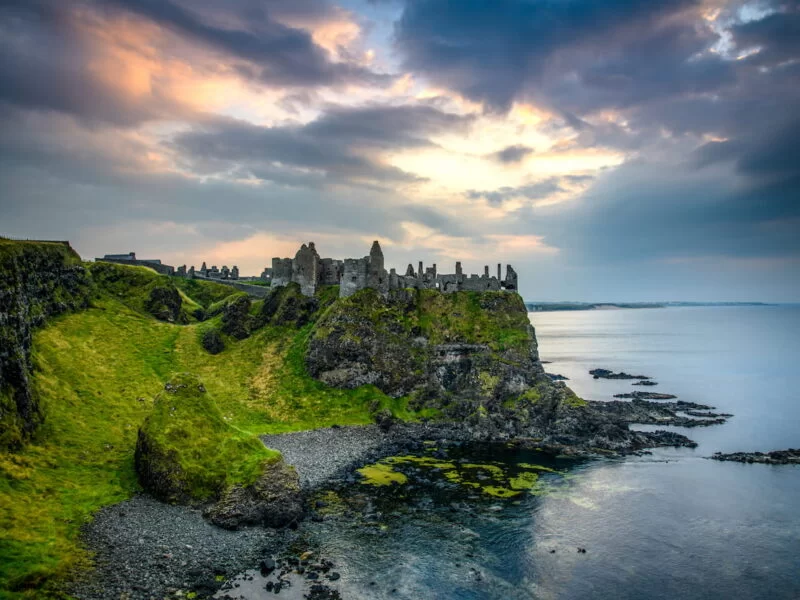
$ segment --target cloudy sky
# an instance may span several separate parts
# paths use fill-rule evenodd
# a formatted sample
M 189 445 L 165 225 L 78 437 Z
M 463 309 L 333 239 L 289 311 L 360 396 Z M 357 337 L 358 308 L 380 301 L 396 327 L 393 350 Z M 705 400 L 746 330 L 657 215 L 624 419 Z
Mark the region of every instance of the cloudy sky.
M 174 264 L 237 264 L 244 274 L 258 274 L 273 256 L 292 256 L 302 241 L 314 240 L 323 257 L 364 256 L 374 238 L 381 240 L 388 265 L 400 269 L 420 259 L 450 273 L 457 259 L 472 273 L 497 262 L 512 263 L 520 274 L 522 295 L 531 300 L 800 300 L 800 0 L 0 0 L 0 234 L 22 237 L 68 239 L 84 257 L 131 251 Z

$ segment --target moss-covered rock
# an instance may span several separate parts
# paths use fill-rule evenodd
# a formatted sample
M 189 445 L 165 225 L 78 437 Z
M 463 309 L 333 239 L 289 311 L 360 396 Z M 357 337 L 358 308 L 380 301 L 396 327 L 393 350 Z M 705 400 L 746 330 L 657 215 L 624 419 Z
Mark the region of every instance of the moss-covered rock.
M 271 289 L 270 293 L 264 300 L 256 320 L 258 327 L 265 325 L 286 326 L 300 328 L 312 321 L 320 309 L 330 303 L 329 295 L 321 293 L 316 297 L 308 297 L 303 295 L 297 283 L 291 283 L 287 285 Z
M 54 243 L 16 242 L 0 238 L 0 447 L 18 447 L 28 440 L 45 418 L 30 382 L 32 331 L 53 316 L 88 306 L 91 293 L 91 283 L 78 255 L 66 244 Z
M 221 352 L 225 349 L 224 341 L 219 331 L 214 328 L 210 328 L 201 333 L 201 343 L 204 349 L 213 355 L 219 354 Z
M 246 338 L 250 335 L 254 325 L 254 318 L 250 315 L 251 299 L 246 295 L 242 295 L 235 298 L 224 306 L 222 310 L 222 332 L 235 338 L 241 340 Z
M 269 525 L 281 525 L 300 516 L 299 485 L 296 474 L 282 463 L 279 453 L 266 448 L 258 438 L 235 429 L 228 425 L 200 381 L 194 375 L 182 374 L 173 378 L 155 400 L 153 411 L 139 430 L 135 456 L 135 467 L 141 484 L 149 492 L 163 501 L 192 504 L 215 503 L 205 511 L 212 520 L 227 527 L 236 527 L 243 523 L 262 522 Z
M 177 323 L 186 322 L 186 318 L 182 313 L 182 299 L 180 294 L 175 286 L 169 285 L 160 285 L 152 288 L 144 304 L 145 310 L 159 320 L 171 323 Z
M 264 464 L 275 457 L 257 438 L 237 432 L 225 422 L 218 408 L 197 378 L 189 374 L 181 374 L 172 378 L 155 400 L 153 410 L 139 430 L 135 459 L 136 469 L 143 487 L 160 499 L 172 502 L 188 502 L 216 497 L 224 490 L 234 484 L 251 484 L 260 474 Z

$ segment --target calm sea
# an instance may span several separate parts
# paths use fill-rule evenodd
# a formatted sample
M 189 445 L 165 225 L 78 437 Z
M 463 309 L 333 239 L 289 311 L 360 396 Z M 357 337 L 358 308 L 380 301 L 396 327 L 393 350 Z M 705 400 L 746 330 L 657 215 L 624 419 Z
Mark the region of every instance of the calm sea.
M 382 526 L 338 521 L 316 524 L 308 531 L 309 542 L 335 561 L 341 574 L 343 598 L 472 599 L 491 598 L 506 599 L 800 599 L 800 467 L 722 463 L 705 459 L 715 451 L 766 450 L 800 447 L 800 397 L 795 383 L 800 345 L 800 307 L 728 307 L 531 313 L 548 372 L 569 376 L 568 384 L 585 399 L 608 400 L 617 392 L 631 390 L 631 381 L 594 380 L 587 372 L 595 366 L 653 376 L 660 384 L 654 390 L 677 394 L 680 399 L 707 404 L 735 415 L 727 424 L 683 432 L 700 444 L 697 449 L 663 449 L 648 456 L 570 464 L 566 477 L 557 479 L 558 492 L 516 500 L 483 501 L 475 510 L 455 510 L 449 502 L 438 502 L 436 489 L 396 503 L 372 499 L 381 513 Z M 513 462 L 536 461 L 536 456 L 500 450 L 474 459 Z

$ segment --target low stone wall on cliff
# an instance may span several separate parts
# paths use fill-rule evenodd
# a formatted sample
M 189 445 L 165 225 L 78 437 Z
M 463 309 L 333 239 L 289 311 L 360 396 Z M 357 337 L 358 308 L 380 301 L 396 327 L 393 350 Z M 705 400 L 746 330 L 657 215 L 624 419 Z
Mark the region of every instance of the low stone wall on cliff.
M 271 288 L 267 286 L 252 285 L 235 280 L 212 278 L 206 278 L 195 274 L 193 278 L 204 281 L 209 281 L 229 286 L 235 289 L 246 293 L 251 296 L 258 298 L 265 298 L 270 292 Z
M 68 244 L 13 241 L 0 238 L 0 447 L 18 447 L 28 440 L 45 417 L 30 383 L 32 331 L 46 322 L 48 318 L 69 311 L 86 307 L 89 303 L 91 284 L 80 258 Z

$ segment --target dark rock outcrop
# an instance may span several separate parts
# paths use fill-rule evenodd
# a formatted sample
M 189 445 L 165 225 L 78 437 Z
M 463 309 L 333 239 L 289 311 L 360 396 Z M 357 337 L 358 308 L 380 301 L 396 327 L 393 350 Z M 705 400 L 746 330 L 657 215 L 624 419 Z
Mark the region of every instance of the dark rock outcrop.
M 711 458 L 715 460 L 724 461 L 729 461 L 745 463 L 755 463 L 777 465 L 785 465 L 789 464 L 800 465 L 800 449 L 791 449 L 775 451 L 765 453 L 759 452 L 741 452 L 725 454 L 717 452 Z
M 222 311 L 222 331 L 228 335 L 240 340 L 247 338 L 251 333 L 253 326 L 253 319 L 249 313 L 251 306 L 251 301 L 248 296 L 244 295 L 237 297 L 225 305 Z
M 567 381 L 570 379 L 569 378 L 565 376 L 560 374 L 546 373 L 547 376 L 553 381 Z
M 650 376 L 638 375 L 632 375 L 624 372 L 614 373 L 613 371 L 606 369 L 599 368 L 588 371 L 596 379 L 629 380 L 649 380 Z
M 302 294 L 300 287 L 297 283 L 289 283 L 288 285 L 273 288 L 265 299 L 256 320 L 258 327 L 269 324 L 279 326 L 301 327 L 309 323 L 321 307 L 321 303 L 319 297 L 307 297 Z
M 18 447 L 29 439 L 45 418 L 30 381 L 32 333 L 34 329 L 45 324 L 50 317 L 89 306 L 91 291 L 90 280 L 78 256 L 67 244 L 53 243 L 15 242 L 0 239 L 0 447 Z
M 630 393 L 626 393 L 614 394 L 614 398 L 646 400 L 669 400 L 677 398 L 677 396 L 671 394 L 637 391 Z
M 159 320 L 171 323 L 181 323 L 185 320 L 182 314 L 182 299 L 177 289 L 171 285 L 164 285 L 152 288 L 147 299 L 145 300 L 144 305 L 145 310 Z
M 286 526 L 303 518 L 304 506 L 301 498 L 299 480 L 294 468 L 287 466 L 282 459 L 266 465 L 263 472 L 255 482 L 246 486 L 234 486 L 225 491 L 218 500 L 204 511 L 204 516 L 216 525 L 228 529 L 237 529 L 244 525 L 261 525 L 277 528 Z
M 214 355 L 218 354 L 224 350 L 225 346 L 224 342 L 219 332 L 215 329 L 208 329 L 202 334 L 201 343 L 205 350 Z
M 650 424 L 689 427 L 707 426 L 725 423 L 729 414 L 708 413 L 704 414 L 696 411 L 713 409 L 715 407 L 688 402 L 653 402 L 640 399 L 634 399 L 629 402 L 618 401 L 602 402 L 590 402 L 591 406 L 597 411 L 608 415 L 612 415 L 627 423 Z M 678 413 L 692 414 L 709 418 L 689 418 Z

